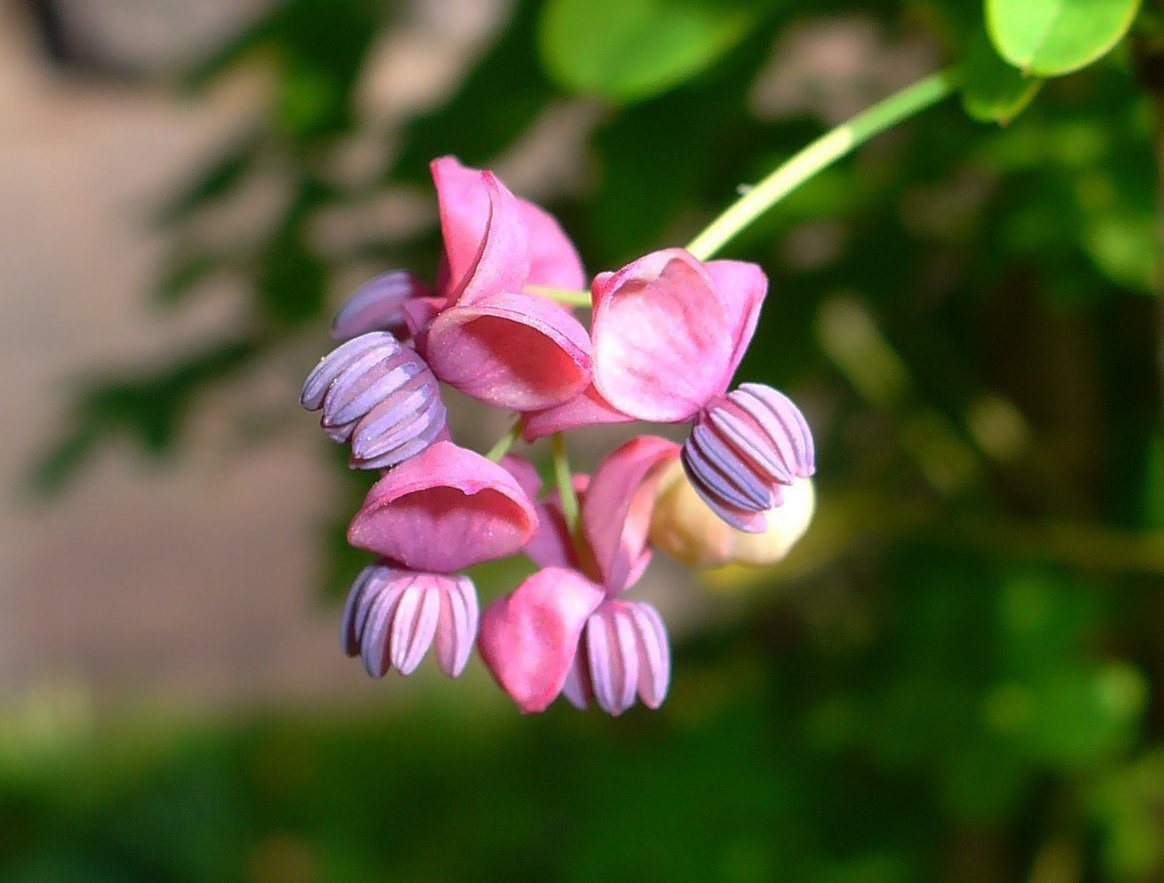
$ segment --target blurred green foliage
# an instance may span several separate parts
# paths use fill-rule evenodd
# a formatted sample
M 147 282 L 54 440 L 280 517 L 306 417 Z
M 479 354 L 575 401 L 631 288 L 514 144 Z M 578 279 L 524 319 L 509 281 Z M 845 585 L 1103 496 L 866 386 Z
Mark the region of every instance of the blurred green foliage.
M 18 714 L 0 742 L 0 876 L 13 880 L 504 880 L 1111 881 L 1164 880 L 1164 518 L 1159 271 L 1161 109 L 1164 104 L 1164 12 L 1138 6 L 1133 2 L 918 0 L 519 2 L 457 90 L 439 106 L 404 122 L 380 173 L 362 184 L 336 183 L 327 160 L 361 131 L 353 93 L 375 38 L 398 23 L 400 10 L 368 0 L 287 0 L 191 77 L 192 88 L 212 82 L 243 58 L 260 58 L 277 72 L 267 113 L 161 213 L 177 242 L 157 298 L 178 309 L 218 272 L 244 279 L 250 293 L 249 327 L 169 366 L 88 385 L 40 480 L 59 487 L 105 439 L 128 431 L 151 453 L 169 453 L 198 394 L 277 354 L 323 351 L 334 277 L 357 261 L 432 271 L 438 245 L 434 230 L 341 254 L 325 253 L 311 237 L 318 215 L 400 186 L 426 185 L 428 160 L 446 152 L 490 166 L 562 102 L 585 100 L 601 108 L 586 141 L 589 185 L 554 205 L 593 271 L 687 239 L 731 200 L 741 182 L 755 181 L 826 128 L 818 93 L 776 117 L 756 112 L 751 95 L 774 50 L 822 22 L 876 22 L 884 47 L 922 45 L 945 63 L 965 62 L 965 110 L 952 101 L 895 130 L 798 189 L 729 247 L 729 255 L 762 263 L 772 290 L 741 376 L 782 387 L 804 404 L 816 429 L 820 465 L 818 522 L 791 558 L 772 572 L 720 575 L 720 584 L 746 594 L 746 615 L 678 647 L 673 692 L 660 713 L 633 712 L 619 722 L 558 708 L 535 720 L 487 709 L 409 708 L 369 720 L 270 717 L 190 734 L 104 731 L 34 762 L 18 752 Z M 180 235 L 189 220 L 242 194 L 249 179 L 274 165 L 283 170 L 287 197 L 262 237 L 209 249 Z M 336 515 L 323 582 L 339 593 L 362 562 L 337 539 L 364 485 L 338 476 L 352 489 Z M 835 88 L 865 90 L 860 76 Z

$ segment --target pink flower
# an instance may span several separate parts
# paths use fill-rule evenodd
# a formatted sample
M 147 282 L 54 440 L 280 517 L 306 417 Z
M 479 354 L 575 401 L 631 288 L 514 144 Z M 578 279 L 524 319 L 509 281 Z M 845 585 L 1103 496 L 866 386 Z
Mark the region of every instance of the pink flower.
M 441 440 L 388 472 L 371 488 L 362 507 L 349 526 L 348 541 L 354 547 L 378 554 L 411 570 L 449 574 L 483 562 L 507 557 L 520 551 L 531 538 L 538 525 L 537 515 L 525 492 L 508 471 L 479 454 Z
M 525 551 L 542 569 L 522 583 L 514 592 L 494 602 L 482 615 L 478 647 L 493 676 L 524 713 L 544 710 L 562 690 L 568 678 L 576 668 L 570 701 L 583 705 L 592 695 L 606 711 L 618 715 L 632 704 L 636 693 L 652 708 L 664 698 L 670 669 L 666 635 L 656 611 L 648 605 L 616 597 L 639 579 L 651 556 L 646 540 L 660 469 L 678 456 L 678 446 L 663 439 L 645 436 L 624 444 L 602 463 L 591 479 L 576 482 L 582 491 L 580 535 L 571 537 L 556 498 L 540 503 L 539 530 Z M 618 640 L 602 641 L 613 622 Z M 578 649 L 584 633 L 588 635 L 584 652 Z
M 579 394 L 590 381 L 590 338 L 570 310 L 525 290 L 530 286 L 577 290 L 585 286 L 585 275 L 576 251 L 552 216 L 531 203 L 518 199 L 490 172 L 465 168 L 453 156 L 435 160 L 431 166 L 438 197 L 444 246 L 441 273 L 435 291 L 430 292 L 408 274 L 397 271 L 373 280 L 353 294 L 336 317 L 332 333 L 340 338 L 372 329 L 396 330 L 406 325 L 416 346 L 439 380 L 485 403 L 510 410 L 536 410 L 559 404 Z
M 373 487 L 349 528 L 348 539 L 353 546 L 382 555 L 382 561 L 364 570 L 349 593 L 340 637 L 348 655 L 361 655 L 369 675 L 380 677 L 390 668 L 409 674 L 435 640 L 439 666 L 452 678 L 463 670 L 477 632 L 478 606 L 474 586 L 468 577 L 453 575 L 467 566 L 516 554 L 529 541 L 538 525 L 536 510 L 518 481 L 503 467 L 447 441 L 439 441 L 424 451 L 390 470 Z
M 585 425 L 626 421 L 681 422 L 693 419 L 712 399 L 724 393 L 752 337 L 767 288 L 767 279 L 757 265 L 733 261 L 700 262 L 682 249 L 671 248 L 649 254 L 614 273 L 599 274 L 592 283 L 592 337 L 593 381 L 576 399 L 525 417 L 524 436 L 530 440 Z

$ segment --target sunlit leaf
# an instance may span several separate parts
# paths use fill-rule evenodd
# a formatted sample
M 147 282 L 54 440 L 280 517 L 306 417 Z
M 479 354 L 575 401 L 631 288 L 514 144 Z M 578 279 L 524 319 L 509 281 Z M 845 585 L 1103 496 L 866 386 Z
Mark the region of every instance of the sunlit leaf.
M 1003 58 L 1026 73 L 1042 76 L 1058 76 L 1086 66 L 1108 52 L 1128 30 L 1139 6 L 1139 0 L 986 0 L 987 25 L 993 44 Z
M 993 122 L 1004 125 L 1016 117 L 1032 100 L 1043 82 L 1037 77 L 1027 76 L 998 56 L 984 31 L 979 31 L 969 43 L 963 65 L 962 103 L 968 115 L 982 122 Z
M 545 8 L 540 31 L 540 47 L 546 67 L 559 83 L 571 91 L 602 96 L 615 101 L 635 101 L 656 95 L 700 73 L 734 47 L 758 20 L 756 4 L 715 0 L 551 0 Z

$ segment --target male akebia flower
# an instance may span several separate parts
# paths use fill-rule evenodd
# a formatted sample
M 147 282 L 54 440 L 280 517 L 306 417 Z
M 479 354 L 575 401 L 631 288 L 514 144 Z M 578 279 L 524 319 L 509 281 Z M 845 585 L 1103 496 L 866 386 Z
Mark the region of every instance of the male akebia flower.
M 447 414 L 441 399 L 436 378 L 415 351 L 403 345 L 389 332 L 375 331 L 355 337 L 335 349 L 317 365 L 305 382 L 300 401 L 307 410 L 322 410 L 321 427 L 337 442 L 351 442 L 351 465 L 355 468 L 384 469 L 405 461 L 433 443 L 445 430 Z
M 532 501 L 508 470 L 478 454 L 440 440 L 421 453 L 391 469 L 371 488 L 363 505 L 349 526 L 348 540 L 354 547 L 380 555 L 382 560 L 363 571 L 349 594 L 342 627 L 342 641 L 347 654 L 362 656 L 367 672 L 377 678 L 393 667 L 405 675 L 413 670 L 435 639 L 439 666 L 451 677 L 461 673 L 477 633 L 478 605 L 472 581 L 457 572 L 473 565 L 514 555 L 528 543 L 539 523 Z
M 712 401 L 698 416 L 681 454 L 683 467 L 695 491 L 722 520 L 742 531 L 758 534 L 766 529 L 765 512 L 781 505 L 784 498 L 783 488 L 798 479 L 808 479 L 815 473 L 814 448 L 811 432 L 802 414 L 792 401 L 778 391 L 761 384 L 745 383 L 735 390 Z
M 746 384 L 730 394 L 726 389 L 753 336 L 768 283 L 758 265 L 733 261 L 700 262 L 683 249 L 667 249 L 642 257 L 616 272 L 600 274 L 593 282 L 592 383 L 581 395 L 562 405 L 524 416 L 523 431 L 527 440 L 585 425 L 640 420 L 659 422 L 693 422 L 692 435 L 683 451 L 683 463 L 697 490 L 720 517 L 741 530 L 756 532 L 764 530 L 762 513 L 780 504 L 782 486 L 813 473 L 811 433 L 798 409 L 782 394 L 758 384 Z
M 468 662 L 477 632 L 478 607 L 474 585 L 468 577 L 417 572 L 393 566 L 391 562 L 382 561 L 365 568 L 357 578 L 348 596 L 341 624 L 341 642 L 348 656 L 361 656 L 367 673 L 378 679 L 391 669 L 407 676 L 418 666 L 429 646 L 434 644 L 438 666 L 449 677 L 458 677 Z
M 540 712 L 560 694 L 580 708 L 593 700 L 610 714 L 619 715 L 640 698 L 647 707 L 656 708 L 665 698 L 670 676 L 670 654 L 666 631 L 656 610 L 644 602 L 629 601 L 620 595 L 640 578 L 652 554 L 645 541 L 661 467 L 678 458 L 678 446 L 664 439 L 644 435 L 623 445 L 602 462 L 592 478 L 577 477 L 576 485 L 581 501 L 579 532 L 570 532 L 557 499 L 551 498 L 539 504 L 539 529 L 524 551 L 541 569 L 523 582 L 514 592 L 495 601 L 482 615 L 478 648 L 489 670 L 523 712 Z

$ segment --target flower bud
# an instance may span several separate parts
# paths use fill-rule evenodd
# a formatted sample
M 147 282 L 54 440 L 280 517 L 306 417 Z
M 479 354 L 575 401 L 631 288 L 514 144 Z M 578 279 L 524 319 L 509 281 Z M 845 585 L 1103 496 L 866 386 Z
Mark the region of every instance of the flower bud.
M 710 509 L 687 478 L 682 468 L 676 462 L 661 479 L 651 522 L 649 537 L 651 545 L 687 565 L 701 568 L 716 567 L 731 563 L 759 566 L 768 565 L 782 560 L 807 529 L 814 511 L 815 495 L 812 481 L 807 478 L 795 478 L 791 485 L 782 487 L 782 504 L 761 513 L 766 523 L 761 533 L 750 533 L 734 529 Z

